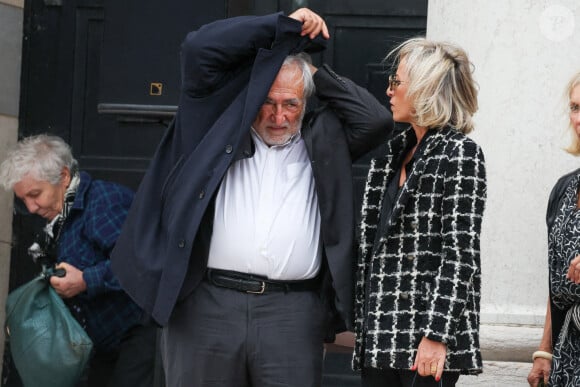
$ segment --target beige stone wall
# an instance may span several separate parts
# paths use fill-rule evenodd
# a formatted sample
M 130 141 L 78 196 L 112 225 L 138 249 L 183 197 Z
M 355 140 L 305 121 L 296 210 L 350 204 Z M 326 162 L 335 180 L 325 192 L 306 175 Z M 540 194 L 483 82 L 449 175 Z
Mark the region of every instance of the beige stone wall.
M 558 177 L 578 167 L 580 161 L 561 150 L 567 145 L 568 137 L 565 86 L 572 75 L 580 69 L 580 8 L 579 0 L 521 0 L 499 1 L 477 0 L 429 0 L 427 34 L 428 38 L 455 42 L 467 51 L 474 65 L 476 81 L 479 85 L 479 110 L 475 118 L 476 128 L 471 136 L 482 146 L 486 159 L 488 182 L 488 198 L 482 234 L 482 251 L 481 346 L 485 364 L 483 376 L 478 378 L 461 377 L 465 386 L 527 386 L 526 376 L 531 368 L 531 354 L 539 345 L 548 294 L 548 271 L 545 214 L 549 194 Z
M 19 8 L 23 8 L 24 6 L 24 0 L 0 0 L 0 4 L 10 5 L 11 6 Z
M 3 326 L 5 318 L 5 301 L 8 289 L 12 233 L 12 219 L 13 197 L 12 193 L 5 192 L 4 190 L 0 190 L 0 320 Z M 3 159 L 7 149 L 15 143 L 17 136 L 18 122 L 17 118 L 8 116 L 0 115 L 0 159 Z M 0 332 L 0 355 L 2 354 L 4 339 L 4 328 Z
M 4 159 L 7 149 L 16 142 L 18 130 L 18 110 L 21 58 L 22 26 L 24 0 L 0 0 L 0 51 L 2 55 L 0 62 L 0 82 L 3 86 L 2 96 L 0 100 L 0 160 Z M 5 315 L 5 304 L 9 281 L 12 229 L 13 195 L 0 189 L 0 325 L 4 327 Z M 0 360 L 3 356 L 5 333 L 3 327 L 0 331 Z
M 432 39 L 453 41 L 463 47 L 468 53 L 474 65 L 474 74 L 479 86 L 479 110 L 475 118 L 475 130 L 471 136 L 482 146 L 486 159 L 488 182 L 488 197 L 482 235 L 482 322 L 492 324 L 543 325 L 548 291 L 547 246 L 545 215 L 550 190 L 561 175 L 578 168 L 579 160 L 563 151 L 569 140 L 568 128 L 567 103 L 564 93 L 567 82 L 580 68 L 580 4 L 577 0 L 516 0 L 504 1 L 472 0 L 429 0 L 427 34 Z
M 5 303 L 9 282 L 12 229 L 13 197 L 12 192 L 6 192 L 2 189 L 0 192 L 0 321 L 3 328 L 5 319 Z M 17 138 L 18 120 L 16 117 L 12 117 L 0 115 L 0 159 L 4 158 L 7 148 L 15 143 Z M 1 328 L 0 333 L 0 360 L 2 357 L 4 348 L 5 330 Z

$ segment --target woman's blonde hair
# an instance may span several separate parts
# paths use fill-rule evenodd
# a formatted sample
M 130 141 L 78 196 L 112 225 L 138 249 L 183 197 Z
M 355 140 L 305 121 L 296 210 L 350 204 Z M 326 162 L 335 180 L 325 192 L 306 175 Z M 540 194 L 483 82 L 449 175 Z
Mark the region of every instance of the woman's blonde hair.
M 575 130 L 570 121 L 569 122 L 569 126 L 571 137 L 571 142 L 569 146 L 565 150 L 569 153 L 576 156 L 580 156 L 580 140 L 578 135 Z M 580 85 L 580 72 L 577 72 L 571 79 L 568 83 L 565 92 L 567 101 L 570 102 L 571 95 L 576 86 Z
M 450 126 L 464 133 L 470 133 L 473 129 L 472 117 L 478 109 L 477 95 L 478 91 L 472 76 L 473 67 L 465 51 L 459 47 L 450 43 L 433 41 L 423 38 L 413 38 L 404 42 L 388 54 L 386 59 L 395 58 L 395 67 L 401 60 L 405 60 L 408 78 L 407 96 L 414 106 L 413 118 L 417 125 L 429 128 L 441 128 L 445 126 Z

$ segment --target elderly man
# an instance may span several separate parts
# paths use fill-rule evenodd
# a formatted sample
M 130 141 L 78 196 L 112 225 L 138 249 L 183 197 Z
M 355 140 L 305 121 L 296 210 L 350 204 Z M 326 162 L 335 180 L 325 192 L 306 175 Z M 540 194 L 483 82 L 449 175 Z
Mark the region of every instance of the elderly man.
M 349 328 L 352 323 L 354 218 L 351 162 L 377 145 L 392 129 L 392 118 L 386 109 L 364 89 L 335 74 L 327 65 L 317 70 L 298 53 L 310 47 L 320 48 L 330 36 L 322 17 L 303 7 L 287 17 L 281 14 L 232 18 L 208 24 L 189 34 L 182 46 L 182 93 L 175 121 L 161 143 L 138 192 L 113 254 L 113 268 L 126 291 L 163 327 L 162 350 L 168 386 L 317 386 L 321 385 L 323 340 L 333 337 L 333 328 Z M 306 115 L 306 101 L 315 88 L 322 107 Z

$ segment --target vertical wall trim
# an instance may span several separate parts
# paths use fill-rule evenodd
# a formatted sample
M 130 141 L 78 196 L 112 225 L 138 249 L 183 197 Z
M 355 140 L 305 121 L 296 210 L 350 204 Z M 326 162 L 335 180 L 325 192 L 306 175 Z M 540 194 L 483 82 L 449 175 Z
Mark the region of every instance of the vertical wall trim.
M 0 0 L 0 4 L 3 4 L 16 7 L 19 8 L 24 8 L 24 0 Z

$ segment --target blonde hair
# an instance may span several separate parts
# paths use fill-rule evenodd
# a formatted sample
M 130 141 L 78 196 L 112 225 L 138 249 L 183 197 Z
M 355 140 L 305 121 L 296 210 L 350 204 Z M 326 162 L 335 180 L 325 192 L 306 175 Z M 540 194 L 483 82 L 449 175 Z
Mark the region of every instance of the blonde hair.
M 572 124 L 569 120 L 569 126 L 571 137 L 571 142 L 569 146 L 565 148 L 565 151 L 575 156 L 580 156 L 580 140 L 572 125 Z M 566 98 L 569 103 L 572 92 L 580 83 L 580 72 L 577 72 L 568 83 L 565 90 Z
M 407 98 L 412 102 L 414 108 L 413 119 L 417 125 L 429 128 L 441 128 L 445 126 L 450 126 L 463 133 L 470 133 L 473 129 L 472 117 L 478 109 L 477 96 L 478 92 L 477 87 L 472 77 L 472 65 L 465 51 L 459 47 L 450 43 L 433 41 L 422 38 L 412 38 L 402 43 L 387 55 L 386 60 L 395 57 L 395 65 L 405 60 L 408 78 Z

